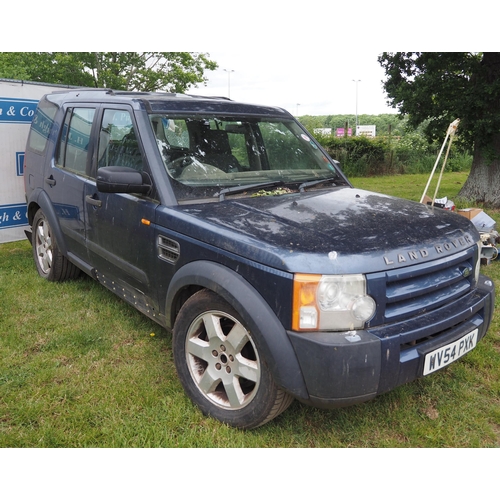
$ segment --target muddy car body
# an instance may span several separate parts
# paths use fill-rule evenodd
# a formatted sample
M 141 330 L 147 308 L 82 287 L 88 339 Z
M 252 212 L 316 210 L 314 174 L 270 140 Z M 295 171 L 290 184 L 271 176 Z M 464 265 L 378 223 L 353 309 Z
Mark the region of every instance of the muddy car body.
M 294 398 L 319 407 L 332 408 L 366 401 L 397 386 L 441 369 L 470 351 L 486 333 L 493 313 L 494 284 L 480 274 L 479 235 L 468 219 L 440 209 L 354 188 L 336 163 L 292 116 L 282 109 L 237 103 L 226 99 L 167 94 L 149 94 L 83 90 L 49 94 L 39 104 L 28 142 L 25 165 L 25 182 L 34 258 L 40 275 L 50 280 L 69 279 L 82 270 L 173 333 L 174 361 L 185 390 L 202 411 L 232 425 L 248 429 L 265 423 L 283 411 Z

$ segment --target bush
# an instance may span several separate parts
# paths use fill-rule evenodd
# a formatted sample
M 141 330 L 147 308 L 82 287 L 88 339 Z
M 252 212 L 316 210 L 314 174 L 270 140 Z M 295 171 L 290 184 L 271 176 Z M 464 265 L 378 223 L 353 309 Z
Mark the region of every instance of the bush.
M 357 176 L 379 175 L 386 172 L 386 163 L 387 147 L 383 140 L 360 137 L 339 138 L 331 136 L 329 137 L 320 137 L 319 141 L 331 156 L 339 161 L 346 175 Z
M 453 155 L 450 155 L 446 168 L 446 170 L 454 172 L 460 172 L 469 171 L 472 165 L 473 157 L 469 152 L 459 152 Z M 453 147 L 452 150 L 453 153 Z
M 362 177 L 380 175 L 431 173 L 443 144 L 429 143 L 419 133 L 410 133 L 399 138 L 383 137 L 372 138 L 360 137 L 340 137 L 318 135 L 316 138 L 332 157 L 341 163 L 342 169 L 347 176 Z M 472 163 L 472 157 L 470 153 L 461 151 L 459 145 L 453 143 L 450 151 L 445 170 L 456 172 L 469 170 Z M 438 169 L 442 167 L 446 151 L 447 144 L 438 163 Z

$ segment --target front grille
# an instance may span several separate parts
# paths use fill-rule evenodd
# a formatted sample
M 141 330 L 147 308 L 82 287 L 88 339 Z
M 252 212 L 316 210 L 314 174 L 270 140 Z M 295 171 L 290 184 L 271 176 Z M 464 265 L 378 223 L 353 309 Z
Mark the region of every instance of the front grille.
M 376 299 L 378 307 L 376 318 L 369 325 L 388 324 L 406 320 L 437 309 L 453 302 L 471 291 L 474 286 L 474 274 L 476 255 L 476 246 L 469 249 L 436 261 L 426 262 L 405 268 L 390 270 L 376 275 L 368 276 L 369 293 Z

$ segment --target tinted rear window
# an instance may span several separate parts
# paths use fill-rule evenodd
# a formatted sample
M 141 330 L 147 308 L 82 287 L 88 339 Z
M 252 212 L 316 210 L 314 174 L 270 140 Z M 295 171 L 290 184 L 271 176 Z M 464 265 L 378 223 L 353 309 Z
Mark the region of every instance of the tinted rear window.
M 28 142 L 28 149 L 37 153 L 44 153 L 54 121 L 54 118 L 57 111 L 58 107 L 44 98 L 39 103 L 32 122 Z

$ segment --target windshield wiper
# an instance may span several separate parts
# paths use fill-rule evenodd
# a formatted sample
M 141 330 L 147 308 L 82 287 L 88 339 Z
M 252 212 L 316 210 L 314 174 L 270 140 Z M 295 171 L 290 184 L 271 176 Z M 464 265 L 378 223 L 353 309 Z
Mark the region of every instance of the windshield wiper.
M 337 182 L 341 180 L 338 176 L 334 176 L 334 177 L 304 182 L 305 183 L 300 184 L 298 188 L 301 193 L 305 191 L 305 189 L 310 187 L 324 183 L 332 183 Z
M 284 185 L 284 183 L 281 179 L 276 181 L 271 181 L 254 184 L 246 185 L 241 185 L 225 188 L 220 191 L 213 196 L 219 196 L 219 201 L 225 200 L 225 194 L 234 194 L 243 192 L 251 190 L 256 190 L 263 189 L 269 187 L 274 187 Z

